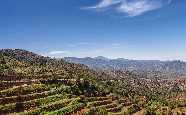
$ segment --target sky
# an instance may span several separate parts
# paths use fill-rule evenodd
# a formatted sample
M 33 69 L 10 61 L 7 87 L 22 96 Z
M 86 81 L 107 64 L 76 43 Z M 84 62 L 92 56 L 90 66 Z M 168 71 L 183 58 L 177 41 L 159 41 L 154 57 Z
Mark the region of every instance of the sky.
M 58 57 L 87 57 L 104 56 L 110 58 L 124 58 L 131 59 L 154 60 L 182 60 L 186 61 L 186 0 L 0 0 L 0 48 L 20 48 L 35 52 L 45 56 Z

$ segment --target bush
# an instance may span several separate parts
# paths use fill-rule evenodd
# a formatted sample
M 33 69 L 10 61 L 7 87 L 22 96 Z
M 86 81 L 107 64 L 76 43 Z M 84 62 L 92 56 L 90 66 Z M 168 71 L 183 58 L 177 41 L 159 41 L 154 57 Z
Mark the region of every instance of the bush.
M 89 112 L 88 110 L 87 114 L 86 112 L 85 115 L 108 115 L 108 113 L 106 109 L 107 108 L 101 107 L 97 107 L 99 108 L 93 107 L 95 108 L 91 108 Z
M 134 104 L 133 106 L 128 109 L 128 112 L 131 114 L 136 112 L 140 110 L 140 107 L 138 105 Z
M 147 114 L 154 115 L 156 110 L 160 107 L 160 103 L 156 101 L 152 101 L 152 100 L 148 102 L 146 109 Z
M 58 110 L 46 113 L 43 114 L 50 115 L 64 115 L 72 113 L 82 109 L 85 105 L 83 103 L 79 103 L 75 104 L 71 103 L 70 104 Z

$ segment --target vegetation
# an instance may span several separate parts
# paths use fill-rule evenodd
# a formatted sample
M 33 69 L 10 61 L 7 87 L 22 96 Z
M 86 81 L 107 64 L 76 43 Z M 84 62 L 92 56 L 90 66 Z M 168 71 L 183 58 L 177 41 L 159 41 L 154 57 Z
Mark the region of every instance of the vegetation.
M 145 115 L 143 114 L 151 115 L 155 114 L 160 115 L 165 114 L 183 114 L 186 109 L 186 92 L 185 88 L 186 80 L 185 78 L 167 79 L 155 76 L 148 79 L 144 74 L 128 71 L 121 71 L 104 70 L 95 71 L 90 69 L 85 65 L 69 63 L 61 59 L 53 59 L 48 57 L 44 57 L 24 50 L 16 49 L 5 49 L 0 51 L 0 86 L 2 86 L 0 90 L 0 114 L 30 115 L 37 114 L 44 115 L 42 114 L 55 115 L 109 115 L 138 114 Z

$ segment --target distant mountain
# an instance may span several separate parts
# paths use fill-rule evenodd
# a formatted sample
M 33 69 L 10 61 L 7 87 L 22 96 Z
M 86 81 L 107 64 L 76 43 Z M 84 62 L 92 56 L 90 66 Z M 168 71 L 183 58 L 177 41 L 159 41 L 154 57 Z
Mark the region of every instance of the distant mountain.
M 141 71 L 146 71 L 144 72 L 153 71 L 157 71 L 165 73 L 170 72 L 168 73 L 173 73 L 186 74 L 186 62 L 180 61 L 168 61 L 150 60 L 132 60 L 120 58 L 116 59 L 110 59 L 100 56 L 99 56 L 95 58 L 82 58 L 70 57 L 66 57 L 63 59 L 69 62 L 84 64 L 90 67 L 91 68 L 95 69 L 108 70 L 118 70 Z
M 109 61 L 111 59 L 101 56 L 96 56 L 98 57 L 94 57 L 94 59 L 102 60 Z

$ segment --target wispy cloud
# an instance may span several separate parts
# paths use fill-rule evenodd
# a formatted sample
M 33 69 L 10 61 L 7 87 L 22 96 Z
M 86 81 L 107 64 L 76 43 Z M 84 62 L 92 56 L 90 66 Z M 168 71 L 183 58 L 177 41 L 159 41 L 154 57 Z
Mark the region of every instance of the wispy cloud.
M 69 47 L 73 47 L 84 46 L 92 45 L 92 43 L 88 42 L 79 42 L 77 43 L 72 43 L 68 44 Z
M 130 17 L 138 16 L 145 13 L 146 12 L 158 9 L 164 7 L 166 5 L 170 4 L 172 0 L 101 0 L 99 3 L 94 6 L 88 7 L 85 8 L 88 9 L 96 9 L 94 10 L 101 9 L 106 9 L 112 7 L 112 9 L 118 12 L 126 14 L 129 18 Z
M 120 3 L 120 0 L 102 0 L 101 2 L 94 6 L 86 7 L 88 9 L 92 9 L 103 8 L 110 7 L 110 6 L 115 4 Z
M 66 51 L 51 51 L 47 54 L 51 55 L 55 55 L 64 54 L 70 54 L 72 52 Z

